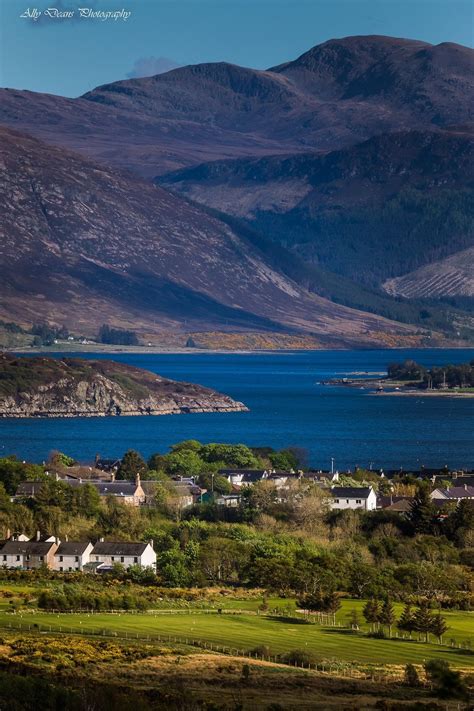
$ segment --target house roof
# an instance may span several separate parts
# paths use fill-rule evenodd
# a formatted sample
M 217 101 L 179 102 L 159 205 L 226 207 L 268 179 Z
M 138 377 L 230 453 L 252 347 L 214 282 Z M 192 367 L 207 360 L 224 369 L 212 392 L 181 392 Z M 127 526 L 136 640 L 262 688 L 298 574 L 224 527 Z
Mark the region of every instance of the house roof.
M 411 511 L 412 499 L 408 498 L 401 498 L 400 500 L 396 501 L 389 505 L 385 507 L 385 510 L 390 511 L 399 512 L 403 513 Z
M 41 489 L 43 482 L 37 481 L 22 481 L 18 486 L 16 492 L 16 496 L 33 496 L 38 493 Z
M 145 543 L 117 542 L 108 542 L 99 541 L 95 545 L 91 553 L 93 555 L 108 555 L 131 556 L 140 556 L 149 544 Z
M 52 547 L 56 543 L 53 541 L 14 541 L 8 540 L 0 550 L 0 554 L 5 555 L 47 555 Z
M 97 489 L 100 495 L 105 496 L 109 495 L 116 496 L 136 496 L 137 486 L 134 481 L 116 480 L 117 481 L 97 482 L 92 482 Z
M 377 496 L 377 507 L 384 509 L 389 508 L 392 510 L 397 510 L 397 506 L 399 505 L 399 510 L 405 510 L 404 508 L 405 504 L 402 502 L 408 502 L 409 505 L 413 499 L 413 497 L 407 496 L 388 495 L 386 496 Z
M 82 555 L 86 550 L 89 545 L 89 541 L 66 541 L 61 543 L 54 555 Z
M 470 486 L 466 484 L 467 485 L 451 487 L 448 489 L 437 489 L 448 499 L 462 499 L 467 498 L 469 499 L 474 498 L 474 486 Z
M 373 490 L 371 487 L 333 487 L 331 490 L 332 495 L 334 498 L 359 499 L 367 499 Z
M 223 475 L 240 474 L 248 474 L 264 476 L 263 475 L 268 472 L 265 470 L 243 469 L 235 468 L 223 468 L 225 469 L 220 469 L 218 473 Z

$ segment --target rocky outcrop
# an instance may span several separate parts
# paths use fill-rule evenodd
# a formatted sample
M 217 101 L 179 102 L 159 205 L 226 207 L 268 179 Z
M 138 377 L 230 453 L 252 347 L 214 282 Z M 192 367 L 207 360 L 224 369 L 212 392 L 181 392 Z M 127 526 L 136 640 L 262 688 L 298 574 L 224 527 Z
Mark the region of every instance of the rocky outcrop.
M 213 412 L 238 412 L 247 411 L 247 406 L 227 396 L 195 384 L 172 381 L 150 372 L 110 361 L 89 361 L 77 359 L 16 358 L 3 354 L 0 358 L 0 417 L 22 418 L 27 417 L 80 417 L 158 415 Z

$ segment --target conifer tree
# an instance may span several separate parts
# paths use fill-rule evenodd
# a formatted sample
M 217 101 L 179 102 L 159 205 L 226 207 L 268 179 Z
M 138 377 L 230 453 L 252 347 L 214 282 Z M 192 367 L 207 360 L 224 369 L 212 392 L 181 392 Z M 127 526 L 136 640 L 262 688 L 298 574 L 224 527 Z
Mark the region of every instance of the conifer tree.
M 380 611 L 379 618 L 380 623 L 388 627 L 389 629 L 389 635 L 391 638 L 392 627 L 396 619 L 393 606 L 388 597 L 384 601 Z
M 414 618 L 412 613 L 411 604 L 406 604 L 397 624 L 399 630 L 409 632 L 410 638 L 411 639 L 412 632 L 415 628 L 414 627 Z
M 134 450 L 128 450 L 124 455 L 117 473 L 117 479 L 124 480 L 133 480 L 138 474 L 143 475 L 147 470 L 147 465 L 139 453 Z
M 423 602 L 420 606 L 416 611 L 414 615 L 414 629 L 418 632 L 425 635 L 425 642 L 429 642 L 429 634 L 432 630 L 433 622 L 433 616 L 426 602 Z
M 379 621 L 380 612 L 379 601 L 373 598 L 369 599 L 363 609 L 363 615 L 367 623 L 371 624 L 371 631 L 374 631 Z
M 431 499 L 429 489 L 425 486 L 420 486 L 417 493 L 412 502 L 408 517 L 410 521 L 415 534 L 430 534 L 434 533 L 436 518 L 436 507 Z
M 443 636 L 446 632 L 448 630 L 448 626 L 444 617 L 443 618 L 439 612 L 432 620 L 431 632 L 437 637 L 439 644 L 442 644 L 442 640 Z

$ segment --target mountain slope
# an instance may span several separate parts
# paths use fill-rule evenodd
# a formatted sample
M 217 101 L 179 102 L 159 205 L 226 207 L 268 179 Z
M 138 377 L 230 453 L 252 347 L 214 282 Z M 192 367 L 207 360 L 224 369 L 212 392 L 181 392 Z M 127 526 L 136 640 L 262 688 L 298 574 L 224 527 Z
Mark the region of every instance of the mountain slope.
M 470 247 L 474 238 L 474 177 L 473 173 L 474 141 L 469 126 L 437 132 L 420 130 L 376 136 L 361 144 L 320 156 L 312 154 L 213 162 L 160 177 L 157 181 L 175 191 L 218 210 L 240 217 L 310 262 L 364 284 L 378 287 L 387 279 L 401 275 Z
M 474 247 L 469 248 L 444 259 L 420 268 L 403 276 L 388 280 L 382 285 L 386 292 L 393 295 L 411 299 L 416 298 L 428 298 L 460 296 L 465 297 L 474 297 Z
M 325 343 L 383 343 L 386 334 L 402 337 L 414 332 L 411 328 L 339 306 L 309 293 L 272 266 L 261 251 L 237 231 L 198 208 L 146 182 L 123 175 L 44 144 L 28 136 L 3 129 L 1 133 L 0 193 L 2 224 L 0 275 L 2 286 L 1 318 L 26 323 L 43 319 L 89 335 L 95 334 L 100 323 L 108 322 L 146 333 L 169 329 L 185 331 L 209 328 L 306 331 L 317 334 Z
M 185 67 L 152 77 L 121 81 L 101 86 L 77 100 L 5 89 L 1 94 L 0 123 L 28 132 L 49 142 L 77 150 L 103 161 L 150 177 L 178 168 L 221 158 L 330 150 L 357 143 L 378 133 L 430 126 L 434 128 L 474 120 L 471 97 L 473 89 L 472 49 L 447 43 L 435 46 L 417 41 L 376 36 L 361 36 L 328 41 L 312 49 L 293 62 L 263 72 L 223 63 L 205 64 Z

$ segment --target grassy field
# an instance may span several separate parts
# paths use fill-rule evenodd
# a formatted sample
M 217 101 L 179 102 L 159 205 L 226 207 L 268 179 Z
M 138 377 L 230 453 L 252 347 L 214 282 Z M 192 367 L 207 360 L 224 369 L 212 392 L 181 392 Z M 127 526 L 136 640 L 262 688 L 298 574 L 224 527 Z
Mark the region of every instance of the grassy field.
M 250 650 L 260 645 L 267 645 L 273 654 L 281 654 L 294 649 L 304 649 L 311 653 L 319 660 L 336 660 L 359 663 L 393 664 L 420 663 L 435 658 L 447 660 L 454 666 L 466 669 L 474 669 L 474 656 L 466 651 L 438 645 L 434 642 L 427 644 L 414 641 L 372 639 L 339 627 L 325 627 L 318 625 L 303 624 L 287 618 L 257 615 L 247 613 L 228 615 L 194 613 L 146 614 L 75 614 L 27 613 L 13 615 L 0 612 L 0 626 L 33 625 L 50 626 L 52 631 L 74 632 L 107 630 L 122 635 L 168 635 L 197 640 L 241 650 Z M 451 628 L 446 636 L 466 640 L 472 635 L 474 619 L 470 613 L 446 613 Z M 360 601 L 345 601 L 337 616 L 343 622 L 349 611 L 364 604 Z

